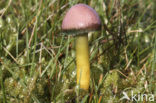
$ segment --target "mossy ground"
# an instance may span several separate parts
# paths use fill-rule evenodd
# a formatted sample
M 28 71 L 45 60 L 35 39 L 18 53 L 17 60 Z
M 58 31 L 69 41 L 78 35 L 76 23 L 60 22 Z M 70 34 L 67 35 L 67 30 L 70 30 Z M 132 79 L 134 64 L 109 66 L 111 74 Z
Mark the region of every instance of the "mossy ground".
M 134 94 L 152 94 L 156 96 L 156 28 L 156 4 L 155 0 L 80 0 L 0 0 L 0 103 L 73 103 L 77 102 L 88 103 L 135 103 L 131 100 L 121 100 L 124 91 L 129 97 L 131 97 L 132 90 Z M 61 30 L 61 26 L 62 20 L 67 10 L 76 3 L 84 3 L 89 5 L 97 11 L 102 21 L 102 29 L 98 32 L 93 32 L 89 34 L 89 44 L 90 52 L 91 72 L 90 87 L 88 92 L 82 93 L 76 88 L 76 72 L 74 38 L 75 37 L 62 35 Z M 137 96 L 137 103 L 150 102 L 151 98 L 150 97 L 139 100 Z M 156 98 L 154 98 L 155 102 Z

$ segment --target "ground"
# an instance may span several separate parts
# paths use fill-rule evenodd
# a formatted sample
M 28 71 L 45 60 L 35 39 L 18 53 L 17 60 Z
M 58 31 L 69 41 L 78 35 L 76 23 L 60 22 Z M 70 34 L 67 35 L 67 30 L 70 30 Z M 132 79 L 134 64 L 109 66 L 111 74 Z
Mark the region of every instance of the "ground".
M 156 101 L 156 28 L 156 4 L 155 0 L 77 0 L 0 0 L 0 103 L 73 103 L 77 102 L 86 103 L 144 103 L 142 102 L 150 103 Z M 101 31 L 93 32 L 88 34 L 89 40 L 91 74 L 90 87 L 88 91 L 79 90 L 78 86 L 76 86 L 76 74 L 75 51 L 75 37 L 71 36 L 66 36 L 62 33 L 61 28 L 62 21 L 65 14 L 70 7 L 79 3 L 84 3 L 95 9 L 99 15 L 102 23 Z

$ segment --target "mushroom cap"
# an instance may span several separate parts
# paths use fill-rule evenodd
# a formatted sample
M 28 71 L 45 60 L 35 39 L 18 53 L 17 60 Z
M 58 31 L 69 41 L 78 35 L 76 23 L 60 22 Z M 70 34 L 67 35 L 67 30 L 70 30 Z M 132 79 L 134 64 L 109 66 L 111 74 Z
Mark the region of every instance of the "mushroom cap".
M 62 24 L 62 28 L 63 32 L 67 33 L 69 33 L 67 34 L 72 33 L 76 35 L 87 32 L 91 31 L 95 31 L 100 29 L 101 25 L 101 22 L 99 17 L 95 10 L 89 6 L 85 4 L 77 4 L 73 6 L 72 6 L 67 12 L 63 20 Z

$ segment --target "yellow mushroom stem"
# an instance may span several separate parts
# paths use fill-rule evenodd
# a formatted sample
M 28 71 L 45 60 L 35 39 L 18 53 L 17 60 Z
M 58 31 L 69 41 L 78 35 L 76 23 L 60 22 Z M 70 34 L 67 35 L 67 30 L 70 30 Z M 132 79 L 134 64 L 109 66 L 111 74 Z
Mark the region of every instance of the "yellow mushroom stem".
M 88 40 L 88 36 L 87 34 L 83 34 L 85 35 L 76 36 L 76 56 L 77 72 L 77 83 L 80 87 L 81 89 L 88 90 L 89 86 L 90 76 L 90 68 L 89 57 L 89 53 Z

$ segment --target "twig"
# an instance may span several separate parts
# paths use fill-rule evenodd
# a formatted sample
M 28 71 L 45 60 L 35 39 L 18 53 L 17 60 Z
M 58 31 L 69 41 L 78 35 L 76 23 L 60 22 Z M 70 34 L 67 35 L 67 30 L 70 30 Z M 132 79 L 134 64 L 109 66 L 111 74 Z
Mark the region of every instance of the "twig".
M 7 8 L 4 8 L 0 17 L 1 18 L 10 6 L 12 1 L 13 0 L 9 0 L 9 2 L 7 6 L 5 7 Z
M 145 63 L 142 68 L 141 68 L 137 74 L 137 78 L 141 73 L 145 68 L 146 64 L 146 63 Z
M 118 69 L 117 72 L 118 72 L 126 78 L 128 79 L 128 77 L 120 71 Z
M 42 57 L 42 51 L 43 43 L 41 43 L 41 48 L 40 46 L 41 51 L 40 49 L 39 61 L 39 73 L 41 78 L 41 73 L 42 69 L 41 66 L 42 68 L 41 64 L 42 60 L 41 61 Z
M 33 29 L 29 42 L 29 48 L 30 46 L 34 33 L 37 23 L 37 17 L 40 15 L 41 11 L 40 11 L 42 3 L 42 0 L 40 2 L 39 9 L 37 13 L 35 21 L 35 25 L 34 25 Z
M 125 68 L 126 71 L 127 69 L 130 65 L 132 61 L 132 58 L 128 63 Z
M 4 52 L 7 52 L 14 61 L 18 64 L 20 64 L 18 62 L 10 52 L 4 47 L 2 48 L 6 51 Z

